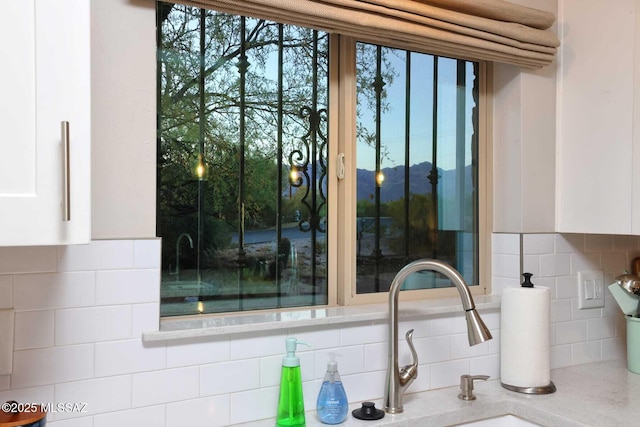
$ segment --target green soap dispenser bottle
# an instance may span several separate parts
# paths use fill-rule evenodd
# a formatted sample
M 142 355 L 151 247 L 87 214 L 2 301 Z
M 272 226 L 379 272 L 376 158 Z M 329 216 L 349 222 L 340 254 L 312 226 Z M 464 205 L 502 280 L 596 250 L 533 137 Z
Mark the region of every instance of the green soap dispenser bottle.
M 309 345 L 308 343 L 300 341 L 295 338 L 290 337 L 285 339 L 287 355 L 283 357 L 279 399 L 277 411 L 276 427 L 305 427 L 305 415 L 300 363 L 299 357 L 295 353 L 298 344 Z

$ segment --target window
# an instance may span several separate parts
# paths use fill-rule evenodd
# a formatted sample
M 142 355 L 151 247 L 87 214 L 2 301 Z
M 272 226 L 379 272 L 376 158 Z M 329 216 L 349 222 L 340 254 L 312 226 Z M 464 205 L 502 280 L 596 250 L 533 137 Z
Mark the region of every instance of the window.
M 357 263 L 357 294 L 387 291 L 398 270 L 411 261 L 423 258 L 437 258 L 455 266 L 470 284 L 478 284 L 478 266 L 477 117 L 475 113 L 478 97 L 478 63 L 362 43 L 356 43 L 357 104 Z M 434 272 L 413 273 L 403 289 L 421 289 L 451 286 L 449 280 Z
M 168 3 L 158 3 L 158 178 L 157 224 L 162 243 L 161 316 L 242 311 L 333 304 L 344 295 L 373 294 L 386 291 L 398 268 L 412 260 L 424 257 L 442 258 L 458 268 L 471 285 L 478 285 L 478 130 L 479 64 L 363 43 L 306 28 Z M 346 182 L 358 182 L 347 197 L 336 197 L 339 185 L 334 170 L 339 152 L 346 153 Z M 410 290 L 449 285 L 427 272 L 404 284 Z M 338 65 L 337 57 L 350 51 L 350 66 Z M 356 80 L 352 94 L 344 90 L 349 79 Z M 357 265 L 353 281 L 344 265 Z M 336 285 L 356 282 L 354 291 Z M 355 134 L 355 139 L 336 137 L 340 126 L 342 135 Z

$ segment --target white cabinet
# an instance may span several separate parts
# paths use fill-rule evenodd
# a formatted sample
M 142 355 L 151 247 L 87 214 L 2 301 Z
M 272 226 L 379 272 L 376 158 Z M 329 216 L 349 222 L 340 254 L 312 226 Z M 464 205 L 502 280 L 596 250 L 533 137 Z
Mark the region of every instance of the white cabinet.
M 559 4 L 558 25 L 562 45 L 559 54 L 557 105 L 556 231 L 616 234 L 640 234 L 640 0 L 560 0 Z
M 3 20 L 0 30 L 2 65 L 0 69 L 0 83 L 2 90 L 0 98 L 0 246 L 41 245 L 83 243 L 90 241 L 90 120 L 91 116 L 90 93 L 90 2 L 86 0 L 0 0 Z M 68 191 L 70 214 L 69 221 L 64 219 L 65 191 L 65 158 L 61 122 L 69 122 Z

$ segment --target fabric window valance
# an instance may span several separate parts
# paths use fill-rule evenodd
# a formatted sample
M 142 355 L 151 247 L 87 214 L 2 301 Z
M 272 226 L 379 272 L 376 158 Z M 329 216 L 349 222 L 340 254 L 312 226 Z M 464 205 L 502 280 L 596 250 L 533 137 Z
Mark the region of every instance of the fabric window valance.
M 555 21 L 555 14 L 514 4 L 501 0 L 178 0 L 174 2 L 232 13 L 314 28 L 332 33 L 338 33 L 354 37 L 363 41 L 464 59 L 502 62 L 530 68 L 537 68 L 547 65 L 553 61 L 559 42 L 555 33 L 550 30 Z

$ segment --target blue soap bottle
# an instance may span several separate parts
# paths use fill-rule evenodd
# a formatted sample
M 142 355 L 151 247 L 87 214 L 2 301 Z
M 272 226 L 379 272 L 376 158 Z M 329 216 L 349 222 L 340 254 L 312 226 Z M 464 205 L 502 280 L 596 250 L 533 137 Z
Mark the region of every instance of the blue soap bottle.
M 331 353 L 331 359 L 327 365 L 327 369 L 317 400 L 316 406 L 317 412 L 322 422 L 326 424 L 338 424 L 342 422 L 346 419 L 348 412 L 348 401 L 345 390 L 338 372 L 338 366 L 335 360 L 335 355 Z

